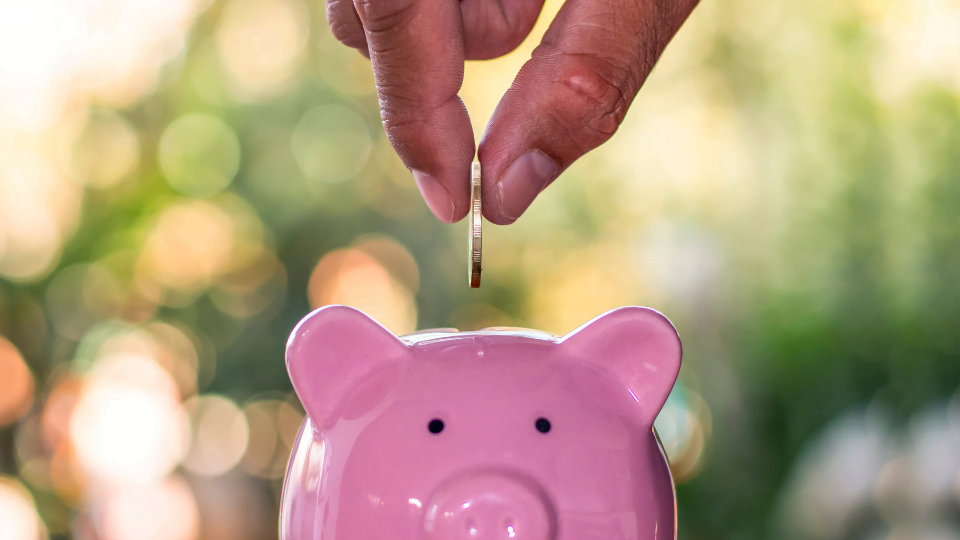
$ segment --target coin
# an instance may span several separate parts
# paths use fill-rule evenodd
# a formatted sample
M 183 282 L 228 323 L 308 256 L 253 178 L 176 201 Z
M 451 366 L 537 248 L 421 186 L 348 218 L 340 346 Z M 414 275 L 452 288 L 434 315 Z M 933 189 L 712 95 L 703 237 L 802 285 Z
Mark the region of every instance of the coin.
M 468 280 L 470 288 L 479 288 L 481 276 L 482 242 L 482 226 L 481 173 L 480 162 L 474 162 L 472 166 L 471 185 L 471 208 L 469 216 L 469 222 L 468 255 L 469 259 L 468 270 Z

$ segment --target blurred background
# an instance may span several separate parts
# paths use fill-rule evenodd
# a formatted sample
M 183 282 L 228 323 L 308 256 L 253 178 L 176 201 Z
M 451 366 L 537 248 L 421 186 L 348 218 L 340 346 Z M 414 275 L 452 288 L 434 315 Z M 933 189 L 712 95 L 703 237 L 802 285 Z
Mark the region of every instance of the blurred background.
M 282 471 L 303 414 L 284 371 L 283 348 L 288 332 L 311 307 L 340 302 L 361 308 L 398 333 L 434 327 L 526 326 L 562 334 L 608 309 L 633 303 L 655 307 L 673 319 L 686 345 L 682 378 L 657 422 L 678 482 L 680 539 L 959 539 L 960 525 L 960 0 L 706 0 L 671 45 L 614 139 L 576 164 L 513 227 L 486 227 L 483 288 L 466 287 L 466 224 L 441 225 L 431 214 L 382 133 L 369 63 L 330 36 L 319 0 L 0 0 L 0 539 L 254 540 L 275 538 Z M 536 30 L 518 51 L 500 60 L 468 64 L 463 94 L 478 133 L 561 3 L 549 0 Z

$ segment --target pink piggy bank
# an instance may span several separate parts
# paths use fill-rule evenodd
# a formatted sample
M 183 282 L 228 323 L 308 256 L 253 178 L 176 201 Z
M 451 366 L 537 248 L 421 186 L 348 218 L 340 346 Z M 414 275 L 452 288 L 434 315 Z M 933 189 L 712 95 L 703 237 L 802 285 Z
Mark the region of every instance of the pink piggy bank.
M 652 424 L 677 379 L 682 347 L 675 329 L 665 317 L 650 308 L 628 307 L 612 310 L 563 337 L 523 329 L 494 329 L 472 332 L 437 330 L 397 337 L 361 312 L 341 305 L 316 309 L 295 328 L 287 344 L 286 362 L 293 385 L 307 413 L 290 460 L 281 497 L 280 540 L 659 540 L 676 538 L 675 490 L 667 461 Z

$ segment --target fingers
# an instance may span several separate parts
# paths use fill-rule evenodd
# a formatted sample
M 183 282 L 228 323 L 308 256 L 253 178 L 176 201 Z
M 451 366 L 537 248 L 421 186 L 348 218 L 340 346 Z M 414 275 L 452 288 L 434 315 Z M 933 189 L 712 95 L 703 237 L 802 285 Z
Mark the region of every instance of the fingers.
M 484 175 L 484 215 L 492 223 L 509 224 L 519 218 L 542 190 L 579 157 L 608 140 L 615 133 L 639 89 L 667 44 L 696 4 L 696 0 L 665 2 L 658 0 L 567 0 L 542 41 L 502 99 L 488 125 L 479 149 Z
M 466 110 L 458 95 L 463 79 L 463 63 L 466 58 L 490 58 L 504 54 L 517 46 L 533 27 L 544 0 L 331 0 L 327 0 L 327 15 L 333 34 L 343 43 L 359 50 L 372 61 L 385 131 L 401 159 L 411 171 L 425 201 L 437 218 L 447 223 L 461 220 L 469 210 L 469 168 L 475 152 L 473 133 Z M 464 22 L 470 25 L 465 33 Z
M 536 22 L 545 0 L 460 0 L 460 7 L 463 19 L 464 37 L 464 55 L 467 60 L 479 60 L 499 57 L 515 49 L 530 32 Z M 334 36 L 345 45 L 355 48 L 368 57 L 366 38 L 363 27 L 352 0 L 326 0 L 327 18 Z
M 450 223 L 465 217 L 468 209 L 469 169 L 475 150 L 473 134 L 466 110 L 457 94 L 462 84 L 464 65 L 462 18 L 457 0 L 353 0 L 363 27 L 374 71 L 384 128 L 389 139 L 402 160 L 411 171 L 426 202 L 438 219 Z
M 354 7 L 352 0 L 326 0 L 326 14 L 333 35 L 343 44 L 356 49 L 369 58 L 366 39 L 361 22 Z
M 460 5 L 463 16 L 465 33 L 465 55 L 468 60 L 482 60 L 495 58 L 506 54 L 518 47 L 532 29 L 541 11 L 544 0 L 461 0 Z

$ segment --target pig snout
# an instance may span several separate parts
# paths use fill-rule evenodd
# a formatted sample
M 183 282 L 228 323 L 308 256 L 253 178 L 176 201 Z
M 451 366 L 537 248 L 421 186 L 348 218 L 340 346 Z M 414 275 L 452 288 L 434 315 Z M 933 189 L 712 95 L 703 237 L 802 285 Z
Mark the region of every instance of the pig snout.
M 555 515 L 549 501 L 535 484 L 524 478 L 508 474 L 486 473 L 458 478 L 442 486 L 427 505 L 424 527 L 426 540 L 554 540 Z

